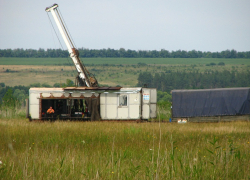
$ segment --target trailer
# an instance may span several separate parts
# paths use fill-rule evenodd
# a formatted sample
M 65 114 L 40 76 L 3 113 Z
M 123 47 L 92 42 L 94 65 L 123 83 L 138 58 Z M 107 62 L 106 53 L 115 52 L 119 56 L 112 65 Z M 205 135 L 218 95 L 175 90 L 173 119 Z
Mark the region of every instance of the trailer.
M 250 114 L 250 87 L 242 87 L 238 88 L 226 88 L 206 89 L 184 90 L 172 90 L 172 119 L 177 121 L 181 119 L 186 119 L 186 120 L 199 122 L 204 121 L 219 121 L 223 120 L 224 121 L 236 119 L 245 120 L 249 120 Z
M 29 119 L 31 120 L 83 120 L 87 121 L 108 120 L 147 120 L 152 118 L 156 118 L 157 114 L 156 112 L 157 92 L 155 88 L 144 88 L 138 87 L 132 88 L 110 87 L 67 87 L 65 88 L 30 88 L 29 93 L 29 105 L 28 109 Z M 51 107 L 56 111 L 52 114 L 48 114 L 47 111 Z

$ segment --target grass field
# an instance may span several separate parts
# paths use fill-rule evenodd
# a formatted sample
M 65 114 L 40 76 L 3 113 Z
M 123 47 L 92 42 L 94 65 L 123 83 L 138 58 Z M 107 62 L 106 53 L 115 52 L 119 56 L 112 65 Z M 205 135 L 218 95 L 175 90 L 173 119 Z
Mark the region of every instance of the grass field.
M 113 64 L 117 65 L 121 64 L 126 65 L 135 65 L 139 63 L 153 64 L 160 65 L 192 65 L 190 64 L 203 65 L 208 64 L 213 62 L 214 63 L 218 64 L 219 62 L 223 62 L 228 65 L 250 65 L 250 59 L 235 59 L 213 58 L 81 58 L 82 62 L 85 64 L 93 64 L 97 65 L 104 64 Z M 54 65 L 62 65 L 66 63 L 71 63 L 71 59 L 69 58 L 0 58 L 0 65 Z
M 169 123 L 138 123 L 86 122 L 30 122 L 22 117 L 14 119 L 5 117 L 2 112 L 0 120 L 0 179 L 250 179 L 250 122 L 214 123 L 189 123 L 185 124 Z M 99 83 L 113 86 L 120 85 L 124 87 L 129 87 L 137 85 L 137 78 L 140 72 L 162 73 L 169 70 L 174 71 L 190 71 L 197 70 L 201 72 L 208 70 L 231 70 L 244 71 L 249 70 L 250 60 L 246 59 L 130 59 L 114 59 L 89 59 L 84 60 L 88 70 L 96 75 Z M 65 59 L 44 59 L 0 58 L 0 81 L 9 86 L 22 85 L 29 85 L 33 83 L 47 83 L 51 85 L 57 82 L 64 82 L 68 79 L 74 80 L 76 70 L 71 66 L 64 66 L 63 64 L 72 62 Z M 158 118 L 166 120 L 169 118 L 169 111 L 164 108 L 158 108 Z M 226 66 L 205 66 L 212 62 L 224 62 Z M 25 116 L 24 112 L 14 112 L 9 117 Z M 137 66 L 138 63 L 152 64 L 149 66 Z
M 47 122 L 30 122 L 24 119 L 1 119 L 0 122 L 0 162 L 0 179 L 250 179 L 250 122 L 214 123 L 189 123 L 185 124 L 169 123 L 119 123 L 97 122 L 62 122 L 58 121 L 53 123 Z
M 84 62 L 88 70 L 95 75 L 99 83 L 103 85 L 115 86 L 119 85 L 123 87 L 133 87 L 137 85 L 137 79 L 140 72 L 162 73 L 168 71 L 196 71 L 203 72 L 207 70 L 215 70 L 219 71 L 228 70 L 235 70 L 239 72 L 249 70 L 250 66 L 250 59 L 174 59 L 132 58 L 117 58 L 119 59 L 111 58 L 92 58 L 84 60 Z M 62 58 L 0 58 L 0 82 L 2 82 L 9 86 L 23 85 L 28 86 L 33 83 L 46 83 L 52 86 L 55 83 L 65 83 L 67 78 L 75 82 L 76 71 L 70 59 Z M 212 62 L 217 64 L 223 61 L 226 66 L 205 66 Z M 144 66 L 140 66 L 137 64 L 143 62 L 152 65 Z M 64 66 L 65 62 L 72 66 Z
M 55 83 L 65 83 L 67 79 L 71 79 L 74 83 L 77 72 L 73 66 L 49 66 L 19 65 L 0 65 L 0 82 L 4 82 L 6 86 L 12 86 L 21 85 L 28 86 L 33 83 L 42 83 L 40 84 L 46 83 L 52 86 Z M 140 70 L 132 68 L 116 67 L 105 67 L 105 69 L 101 66 L 87 66 L 88 70 L 95 75 L 99 83 L 102 84 L 112 86 L 121 85 L 124 87 L 136 86 L 137 82 L 137 78 L 139 74 Z

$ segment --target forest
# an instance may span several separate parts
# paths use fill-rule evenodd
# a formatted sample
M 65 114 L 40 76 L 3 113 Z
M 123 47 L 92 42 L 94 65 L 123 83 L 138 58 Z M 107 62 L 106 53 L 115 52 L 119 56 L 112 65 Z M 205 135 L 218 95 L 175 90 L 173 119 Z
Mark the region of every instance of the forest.
M 160 51 L 154 50 L 133 50 L 121 48 L 117 50 L 108 48 L 109 49 L 93 49 L 79 48 L 80 57 L 95 58 L 99 58 L 97 57 L 104 58 L 108 57 L 119 58 L 250 58 L 250 51 L 242 52 L 238 52 L 234 49 L 230 50 L 226 50 L 219 52 L 209 52 L 211 51 L 204 52 L 195 50 L 189 51 L 182 50 L 170 51 L 164 49 L 158 50 Z M 68 57 L 68 51 L 60 49 L 45 49 L 47 50 L 41 48 L 37 50 L 35 49 L 24 49 L 20 48 L 18 49 L 0 49 L 0 57 L 5 57 L 36 58 L 45 58 Z
M 239 87 L 250 87 L 250 71 L 242 72 L 225 70 L 220 72 L 212 70 L 206 70 L 203 74 L 198 71 L 194 71 L 190 72 L 185 71 L 179 72 L 175 72 L 167 71 L 160 74 L 158 73 L 153 74 L 149 72 L 141 72 L 138 77 L 138 86 L 143 87 L 145 86 L 155 88 L 160 91 L 170 93 L 174 89 L 205 89 L 216 88 Z

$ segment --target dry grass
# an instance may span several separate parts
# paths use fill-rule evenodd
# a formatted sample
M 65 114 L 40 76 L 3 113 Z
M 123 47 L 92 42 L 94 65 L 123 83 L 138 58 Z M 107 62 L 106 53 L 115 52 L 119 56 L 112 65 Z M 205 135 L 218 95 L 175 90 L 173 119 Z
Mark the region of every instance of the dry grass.
M 97 65 L 88 65 L 87 69 L 96 76 L 97 79 L 100 84 L 105 85 L 114 86 L 119 85 L 123 87 L 132 87 L 136 86 L 139 73 L 142 72 L 160 73 L 168 71 L 190 71 L 199 70 L 199 72 L 203 72 L 207 70 L 216 70 L 220 71 L 233 69 L 239 72 L 245 71 L 249 69 L 249 65 L 240 65 L 234 66 L 230 65 L 222 66 L 207 66 L 200 64 L 194 67 L 193 65 L 187 65 L 160 64 L 148 66 L 127 65 L 107 66 L 100 65 L 96 64 Z M 30 84 L 39 82 L 40 84 L 46 83 L 52 86 L 56 83 L 65 83 L 66 79 L 70 79 L 75 82 L 76 70 L 72 63 L 72 66 L 56 66 L 50 65 L 46 66 L 42 65 L 0 65 L 0 74 L 1 78 L 0 82 L 2 82 L 9 86 L 13 86 L 20 85 L 29 86 Z M 7 68 L 11 72 L 6 72 Z
M 98 122 L 62 122 L 58 121 L 53 123 L 47 122 L 29 122 L 24 119 L 2 119 L 0 122 L 0 148 L 0 159 L 2 163 L 0 166 L 0 175 L 1 179 L 249 179 L 250 177 L 250 135 L 250 122 L 215 123 L 189 123 L 185 124 L 169 123 L 120 123 Z
M 0 65 L 0 74 L 1 78 L 0 82 L 6 83 L 6 86 L 14 86 L 21 85 L 28 86 L 33 83 L 39 83 L 41 84 L 46 83 L 52 86 L 56 83 L 65 83 L 67 79 L 71 79 L 73 82 L 75 81 L 76 71 L 74 67 L 70 66 L 47 66 L 25 65 L 27 66 L 21 65 Z M 138 73 L 133 73 L 136 71 L 125 73 L 123 68 L 115 67 L 110 67 L 104 70 L 103 66 L 89 66 L 88 68 L 90 72 L 94 73 L 100 84 L 112 86 L 121 85 L 124 87 L 135 86 L 137 83 L 137 79 Z M 7 68 L 10 72 L 6 72 Z
M 74 79 L 73 71 L 72 67 L 68 66 L 45 66 L 25 65 L 0 65 L 0 70 L 1 82 L 5 83 L 8 86 L 12 86 L 21 85 L 28 86 L 33 83 L 38 83 L 38 82 L 42 84 L 45 83 L 49 83 L 47 84 L 52 85 L 55 83 L 65 83 L 67 78 L 68 79 Z M 7 68 L 11 72 L 6 72 Z M 62 68 L 65 71 L 61 71 Z

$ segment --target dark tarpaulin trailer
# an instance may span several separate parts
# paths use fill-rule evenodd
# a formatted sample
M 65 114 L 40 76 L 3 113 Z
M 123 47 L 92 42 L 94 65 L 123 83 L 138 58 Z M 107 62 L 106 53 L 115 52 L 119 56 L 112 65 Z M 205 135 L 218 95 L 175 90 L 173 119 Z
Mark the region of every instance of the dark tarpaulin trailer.
M 183 117 L 192 117 L 215 116 L 222 116 L 241 115 L 245 115 L 250 114 L 250 88 L 219 88 L 215 89 L 191 90 L 172 90 L 172 114 L 174 118 Z

